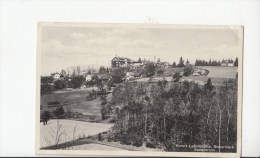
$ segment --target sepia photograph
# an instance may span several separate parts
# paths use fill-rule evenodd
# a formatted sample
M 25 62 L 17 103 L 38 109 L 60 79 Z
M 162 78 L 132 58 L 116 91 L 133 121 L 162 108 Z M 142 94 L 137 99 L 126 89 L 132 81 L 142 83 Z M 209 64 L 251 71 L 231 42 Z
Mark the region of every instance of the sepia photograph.
M 65 23 L 39 22 L 37 38 L 37 58 L 36 133 L 36 154 L 100 155 L 107 156 L 115 155 L 130 156 L 173 156 L 228 157 L 241 155 L 241 137 L 243 57 L 243 26 L 185 25 L 157 24 L 119 24 Z

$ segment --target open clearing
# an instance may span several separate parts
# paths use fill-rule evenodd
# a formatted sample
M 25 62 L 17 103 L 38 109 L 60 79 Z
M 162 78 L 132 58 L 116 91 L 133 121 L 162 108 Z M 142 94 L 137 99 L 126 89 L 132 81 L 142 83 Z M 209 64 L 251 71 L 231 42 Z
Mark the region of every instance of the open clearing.
M 77 90 L 60 92 L 46 95 L 41 96 L 41 105 L 42 105 L 44 109 L 50 110 L 54 110 L 56 107 L 63 106 L 66 110 L 66 108 L 70 108 L 72 111 L 76 112 L 76 111 L 81 113 L 85 115 L 90 115 L 101 116 L 100 112 L 101 106 L 101 102 L 99 98 L 89 101 L 86 100 L 86 97 L 89 91 L 92 91 L 89 89 L 86 89 L 82 90 Z M 56 102 L 56 101 L 60 102 L 60 105 L 54 106 L 48 105 L 49 102 Z M 108 94 L 107 96 L 107 100 L 109 100 L 111 98 L 111 94 Z
M 234 79 L 236 78 L 236 74 L 238 71 L 238 67 L 231 67 L 215 66 L 198 66 L 198 68 L 201 68 L 209 70 L 209 75 L 208 73 L 207 77 L 222 78 L 227 78 Z
M 74 135 L 74 139 L 78 139 L 80 137 L 82 138 L 83 136 L 87 137 L 88 136 L 93 135 L 109 130 L 114 124 L 109 123 L 111 124 L 105 123 L 107 124 L 101 123 L 94 123 L 71 120 L 67 120 L 63 119 L 61 120 L 50 120 L 47 125 L 42 126 L 44 125 L 42 123 L 40 126 L 40 136 L 41 138 L 40 143 L 41 147 L 45 147 L 47 146 L 54 145 L 55 143 L 55 135 L 57 131 L 57 127 L 58 121 L 61 125 L 60 134 L 61 132 L 65 132 L 66 133 L 62 134 L 60 143 L 64 143 L 66 137 L 66 141 L 69 141 L 73 139 L 73 132 L 75 127 L 76 127 L 76 131 Z M 54 133 L 54 134 L 51 133 L 55 132 Z M 53 134 L 54 138 L 52 136 Z

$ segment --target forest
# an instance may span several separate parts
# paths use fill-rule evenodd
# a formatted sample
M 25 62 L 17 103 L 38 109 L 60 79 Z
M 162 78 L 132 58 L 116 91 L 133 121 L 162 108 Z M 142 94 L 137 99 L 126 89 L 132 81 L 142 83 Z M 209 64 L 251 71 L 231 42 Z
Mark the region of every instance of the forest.
M 114 90 L 112 94 L 112 98 L 107 104 L 103 105 L 103 112 L 107 117 L 111 117 L 115 120 L 115 125 L 112 130 L 107 141 L 120 141 L 121 144 L 140 146 L 144 145 L 150 148 L 161 148 L 165 151 L 195 151 L 196 148 L 202 151 L 227 152 L 236 152 L 237 132 L 237 79 L 233 80 L 225 81 L 222 86 L 214 87 L 209 77 L 207 82 L 203 87 L 193 82 L 174 82 L 160 81 L 156 83 L 136 82 L 128 82 L 123 84 L 119 84 Z

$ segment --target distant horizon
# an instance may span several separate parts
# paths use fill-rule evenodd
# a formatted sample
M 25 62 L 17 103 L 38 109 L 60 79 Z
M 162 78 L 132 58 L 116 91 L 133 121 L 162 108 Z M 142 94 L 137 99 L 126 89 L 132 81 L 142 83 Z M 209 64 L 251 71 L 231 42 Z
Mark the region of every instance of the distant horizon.
M 230 29 L 229 27 L 217 29 L 206 29 L 187 28 L 153 27 L 144 27 L 140 28 L 136 27 L 120 27 L 116 25 L 113 27 L 106 27 L 106 25 L 99 25 L 102 27 L 79 27 L 73 26 L 69 27 L 55 26 L 48 26 L 42 27 L 41 36 L 41 75 L 45 76 L 55 72 L 59 72 L 63 69 L 65 70 L 67 67 L 81 65 L 88 65 L 97 69 L 101 66 L 110 67 L 112 58 L 116 56 L 125 57 L 135 60 L 139 58 L 153 61 L 155 56 L 156 60 L 160 57 L 160 61 L 168 62 L 171 64 L 175 61 L 177 65 L 181 56 L 186 63 L 187 58 L 191 64 L 194 64 L 196 59 L 207 60 L 214 60 L 221 61 L 224 59 L 235 59 L 241 50 L 241 38 L 239 33 L 239 29 Z
M 41 76 L 48 76 L 54 73 L 59 73 L 63 70 L 67 71 L 66 70 L 67 68 L 72 67 L 81 66 L 81 68 L 82 68 L 86 67 L 84 68 L 90 67 L 88 68 L 93 68 L 93 67 L 98 71 L 101 66 L 104 66 L 106 68 L 111 68 L 111 62 L 110 64 L 106 66 L 101 64 L 102 65 L 97 65 L 97 67 L 94 67 L 94 65 L 71 65 L 65 68 L 59 69 L 61 70 L 54 71 L 49 74 L 44 74 L 44 75 L 42 74 Z M 232 58 L 225 58 L 220 60 L 212 59 L 207 60 L 203 59 L 195 59 L 195 60 L 194 62 L 190 62 L 190 61 L 188 58 L 190 64 L 195 65 L 195 62 L 196 60 L 200 60 L 209 61 L 209 60 L 214 61 L 218 61 L 216 62 L 220 61 L 221 62 L 223 60 L 230 60 L 228 59 L 235 61 L 235 60 L 237 57 L 233 58 L 235 59 Z M 179 60 L 181 57 L 177 60 L 177 61 L 170 62 L 166 61 L 163 61 L 160 59 L 160 62 L 168 62 L 171 66 L 173 63 L 174 62 L 177 64 L 179 63 Z M 141 57 L 141 61 L 145 61 L 144 60 L 148 61 L 153 62 L 153 60 L 145 59 L 146 58 L 142 59 Z M 185 65 L 187 60 L 187 59 L 184 59 L 183 57 L 184 63 Z M 128 59 L 131 59 L 135 61 L 138 61 L 139 57 L 135 60 L 131 58 Z M 157 62 L 157 61 L 159 58 L 159 57 L 155 59 L 155 62 Z M 120 57 L 124 57 L 122 56 L 117 56 Z M 129 57 L 126 57 L 124 58 L 128 58 Z M 113 58 L 110 60 L 111 61 Z M 81 72 L 83 72 L 82 70 Z

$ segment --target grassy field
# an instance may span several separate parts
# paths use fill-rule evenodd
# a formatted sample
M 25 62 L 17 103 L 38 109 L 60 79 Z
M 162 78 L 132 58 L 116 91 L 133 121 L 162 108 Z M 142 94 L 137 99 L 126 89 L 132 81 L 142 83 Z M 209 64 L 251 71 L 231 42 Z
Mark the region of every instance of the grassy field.
M 238 72 L 238 68 L 236 67 L 229 67 L 213 66 L 199 66 L 197 67 L 202 68 L 204 69 L 209 70 L 209 75 L 208 73 L 207 77 L 216 78 L 228 78 L 235 79 L 236 77 L 236 73 Z
M 164 71 L 164 76 L 170 76 L 177 72 L 181 72 L 184 71 L 184 67 L 180 67 L 182 68 L 166 68 Z
M 79 112 L 85 115 L 90 115 L 101 116 L 100 112 L 101 106 L 101 102 L 99 98 L 89 101 L 87 101 L 86 97 L 89 91 L 92 91 L 88 89 L 85 90 L 77 90 L 60 92 L 41 96 L 41 104 L 43 107 L 43 109 L 52 110 L 59 106 L 63 106 L 65 108 L 63 109 L 69 108 L 74 112 Z M 50 105 L 47 104 L 51 102 L 56 102 L 57 100 L 61 104 L 56 106 Z M 111 94 L 108 94 L 107 97 L 108 101 L 111 98 Z

